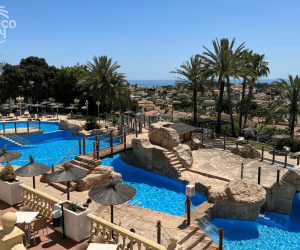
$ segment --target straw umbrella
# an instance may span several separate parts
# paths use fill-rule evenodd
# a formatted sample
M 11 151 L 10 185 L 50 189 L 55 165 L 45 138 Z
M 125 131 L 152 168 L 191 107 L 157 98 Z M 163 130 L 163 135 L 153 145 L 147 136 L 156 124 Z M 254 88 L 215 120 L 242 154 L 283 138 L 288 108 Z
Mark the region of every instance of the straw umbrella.
M 58 118 L 58 110 L 59 108 L 63 108 L 63 106 L 61 105 L 55 105 L 51 106 L 52 109 L 52 114 L 53 112 L 53 108 L 57 108 L 57 120 Z
M 132 186 L 128 184 L 118 183 L 114 183 L 112 176 L 111 177 L 111 182 L 107 184 L 101 185 L 94 187 L 89 191 L 88 196 L 93 200 L 98 203 L 105 205 L 110 205 L 111 207 L 111 223 L 113 223 L 113 205 L 116 205 L 124 203 L 130 200 L 134 197 L 136 193 L 136 189 Z
M 67 199 L 70 200 L 70 190 L 69 192 L 70 186 L 70 182 L 80 180 L 87 176 L 87 171 L 85 170 L 73 167 L 72 166 L 72 165 L 68 163 L 65 163 L 61 166 L 63 166 L 63 169 L 59 170 L 49 174 L 47 177 L 48 180 L 52 182 L 59 183 L 63 182 L 67 182 Z
M 65 107 L 65 109 L 70 109 L 71 111 L 71 113 L 73 113 L 72 110 L 75 109 L 77 110 L 78 108 L 74 106 L 68 106 L 70 107 Z M 71 116 L 71 118 L 72 118 L 72 117 Z
M 33 187 L 35 190 L 35 176 L 38 176 L 48 172 L 49 170 L 50 172 L 50 167 L 46 165 L 39 163 L 35 162 L 32 156 L 30 155 L 29 154 L 30 161 L 31 162 L 18 169 L 14 172 L 19 176 L 24 177 L 33 177 Z
M 277 139 L 282 139 L 289 138 L 292 136 L 284 134 L 280 134 L 278 135 L 273 135 L 272 138 Z
M 22 156 L 22 153 L 14 151 L 7 151 L 7 148 L 5 144 L 1 151 L 0 152 L 0 163 L 8 162 L 19 158 Z

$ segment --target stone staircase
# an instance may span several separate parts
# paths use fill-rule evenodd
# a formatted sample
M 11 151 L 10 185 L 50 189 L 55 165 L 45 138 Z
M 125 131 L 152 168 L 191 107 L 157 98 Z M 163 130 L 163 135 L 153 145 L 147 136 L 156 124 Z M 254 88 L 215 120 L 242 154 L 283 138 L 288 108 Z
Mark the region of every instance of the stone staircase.
M 173 151 L 174 150 L 170 150 L 166 149 L 164 151 L 165 156 L 169 159 L 170 164 L 178 171 L 179 176 L 181 176 L 181 172 L 188 170 L 180 163 L 180 161 L 176 155 Z
M 2 135 L 0 135 L 0 142 L 2 142 L 1 144 L 14 147 L 21 147 L 24 146 L 20 143 L 12 139 Z
M 212 250 L 219 250 L 219 245 L 214 243 L 213 242 L 211 238 L 207 237 L 205 232 L 201 230 L 200 230 L 198 226 L 192 223 L 191 225 L 182 230 L 180 234 L 178 236 L 178 242 L 182 247 L 183 250 L 192 250 L 190 249 L 199 250 L 207 250 L 205 249 Z
M 101 165 L 101 160 L 97 160 L 93 158 L 82 155 L 79 155 L 75 157 L 75 160 L 73 160 L 67 161 L 75 168 L 77 168 L 85 170 L 90 174 L 96 167 Z M 49 182 L 49 186 L 50 185 L 56 188 L 61 191 L 66 193 L 67 191 L 67 184 L 66 182 L 60 183 Z M 75 191 L 77 188 L 77 183 L 75 182 L 70 182 L 70 192 Z M 57 168 L 61 167 L 59 165 L 55 167 Z

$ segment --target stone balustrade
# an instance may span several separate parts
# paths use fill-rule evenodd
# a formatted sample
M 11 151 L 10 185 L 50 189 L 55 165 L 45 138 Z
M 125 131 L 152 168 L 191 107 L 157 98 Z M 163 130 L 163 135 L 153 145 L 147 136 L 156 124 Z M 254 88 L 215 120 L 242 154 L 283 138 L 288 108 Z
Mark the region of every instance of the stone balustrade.
M 147 250 L 151 249 L 154 250 L 166 250 L 166 247 L 165 247 L 139 235 L 128 230 L 124 228 L 118 226 L 100 218 L 92 214 L 87 214 L 87 218 L 90 222 L 91 226 L 90 235 L 90 239 L 89 237 L 90 242 L 93 242 L 94 238 L 95 237 L 99 234 L 100 234 L 101 230 L 104 232 L 108 232 L 109 238 L 109 240 L 112 240 L 112 230 L 115 234 L 117 243 L 121 243 L 123 246 L 127 246 L 126 245 L 129 240 L 130 244 L 130 250 L 133 250 L 133 246 L 134 240 L 138 246 L 138 250 L 141 250 L 142 245 Z M 96 231 L 94 228 L 95 225 L 96 229 Z M 95 230 L 96 232 L 96 236 L 95 234 Z
M 21 183 L 20 188 L 21 188 L 23 193 L 22 197 L 22 205 L 26 205 L 30 206 L 32 210 L 37 211 L 43 216 L 50 220 L 52 220 L 52 216 L 51 215 L 54 209 L 54 204 L 62 202 L 62 201 L 55 198 L 42 192 L 32 188 Z

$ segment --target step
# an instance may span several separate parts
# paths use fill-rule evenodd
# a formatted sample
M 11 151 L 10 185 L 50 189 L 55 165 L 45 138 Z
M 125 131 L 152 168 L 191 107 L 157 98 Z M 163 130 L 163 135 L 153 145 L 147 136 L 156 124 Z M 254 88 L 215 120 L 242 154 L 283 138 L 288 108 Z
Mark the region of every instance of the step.
M 272 214 L 270 218 L 270 222 L 271 221 L 275 222 L 277 216 L 273 214 Z
M 69 162 L 75 165 L 80 166 L 87 169 L 91 170 L 95 168 L 95 165 L 93 164 L 88 163 L 76 160 L 72 160 Z
M 277 217 L 275 220 L 275 224 L 276 223 L 280 224 L 281 220 L 281 217 Z
M 185 242 L 198 231 L 199 231 L 199 227 L 196 225 L 192 225 L 188 226 L 182 230 L 180 232 L 178 235 L 178 244 L 182 245 Z
M 206 236 L 206 233 L 200 230 L 199 230 L 187 240 L 181 245 L 183 249 L 188 250 L 190 250 L 203 240 Z
M 187 170 L 186 168 L 179 168 L 178 170 L 180 173 Z
M 265 214 L 264 219 L 269 220 L 270 220 L 271 214 L 271 213 L 267 211 Z
M 280 225 L 284 226 L 285 227 L 287 223 L 287 220 L 285 219 L 281 219 Z
M 167 158 L 172 159 L 170 158 L 175 158 L 177 156 L 173 153 L 169 153 L 171 154 L 165 154 Z
M 60 183 L 49 182 L 49 185 L 61 191 L 66 193 L 67 192 L 67 188 L 66 184 Z M 77 188 L 77 183 L 75 183 L 71 182 L 70 185 L 70 192 L 75 191 Z
M 181 164 L 177 164 L 172 166 L 176 169 L 183 168 L 183 165 Z
M 176 161 L 171 162 L 173 166 L 176 165 L 180 164 L 182 163 L 178 160 Z
M 176 157 L 171 157 L 173 158 L 169 158 L 169 160 L 171 163 L 175 161 L 178 161 L 178 158 Z
M 206 237 L 194 247 L 194 250 L 205 250 L 209 248 L 212 243 L 213 243 L 211 238 L 207 237 Z
M 101 160 L 99 160 L 89 157 L 83 155 L 79 155 L 75 157 L 75 160 L 87 163 L 92 164 L 95 166 L 101 165 Z
M 71 166 L 75 168 L 81 169 L 87 171 L 88 175 L 89 174 L 94 170 L 92 169 L 88 169 L 84 167 L 77 165 L 76 165 L 72 163 L 70 163 Z
M 219 250 L 219 245 L 214 243 L 213 243 L 206 249 L 209 250 Z M 224 249 L 224 245 L 223 248 L 221 249 Z

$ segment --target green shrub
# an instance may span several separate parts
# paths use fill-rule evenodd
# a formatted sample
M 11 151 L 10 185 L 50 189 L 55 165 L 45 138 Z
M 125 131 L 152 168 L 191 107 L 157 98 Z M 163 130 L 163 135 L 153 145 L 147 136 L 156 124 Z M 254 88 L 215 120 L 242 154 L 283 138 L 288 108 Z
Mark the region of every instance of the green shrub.
M 296 152 L 300 151 L 300 141 L 292 138 L 287 138 L 289 139 L 277 139 L 273 144 L 276 150 L 280 150 L 285 146 L 290 147 L 290 151 L 292 152 Z
M 68 209 L 74 212 L 77 212 L 75 211 L 79 208 L 78 207 L 76 204 L 72 203 L 70 203 L 68 207 Z
M 87 117 L 86 122 L 87 130 L 98 129 L 102 128 L 101 127 L 97 122 L 97 118 L 92 116 L 88 116 L 90 117 Z
M 10 181 L 15 179 L 17 175 L 16 174 L 14 170 L 14 169 L 10 163 L 7 163 L 1 171 L 0 174 L 0 179 L 4 181 Z

